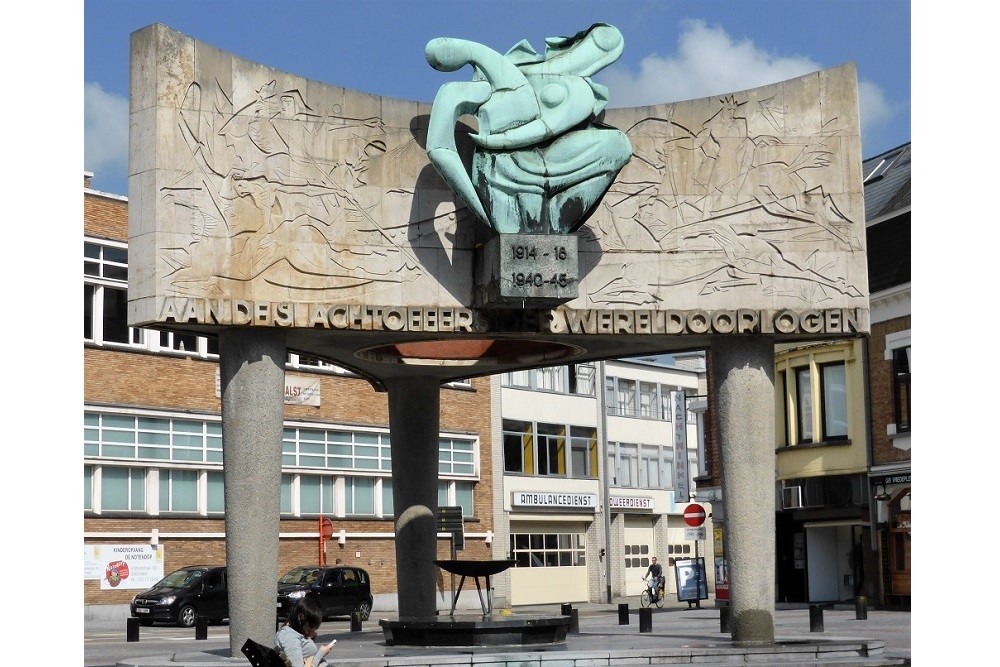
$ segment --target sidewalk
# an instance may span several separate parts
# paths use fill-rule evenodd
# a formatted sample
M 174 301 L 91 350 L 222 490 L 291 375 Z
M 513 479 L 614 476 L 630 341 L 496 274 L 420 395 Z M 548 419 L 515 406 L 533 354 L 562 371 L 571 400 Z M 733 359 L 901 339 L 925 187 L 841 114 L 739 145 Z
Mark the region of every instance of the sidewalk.
M 651 632 L 640 633 L 639 609 L 630 600 L 626 624 L 620 623 L 619 604 L 573 603 L 579 623 L 579 633 L 570 633 L 563 644 L 522 647 L 436 647 L 386 646 L 378 618 L 395 618 L 376 611 L 360 632 L 350 632 L 347 623 L 325 622 L 319 640 L 339 639 L 333 658 L 338 667 L 421 667 L 506 665 L 524 667 L 590 667 L 603 665 L 698 664 L 703 666 L 745 663 L 795 665 L 910 665 L 910 612 L 868 610 L 866 620 L 857 620 L 853 605 L 838 605 L 823 610 L 823 632 L 812 632 L 808 605 L 778 604 L 775 613 L 775 644 L 766 646 L 735 646 L 728 633 L 721 632 L 720 610 L 702 601 L 703 608 L 690 608 L 686 602 L 667 601 L 662 609 L 651 609 Z M 244 656 L 228 657 L 228 643 L 225 649 L 201 650 L 205 643 L 196 641 L 177 647 L 171 654 L 121 660 L 116 667 L 213 667 L 250 664 Z M 558 616 L 562 605 L 541 605 L 497 611 L 493 618 L 511 616 Z

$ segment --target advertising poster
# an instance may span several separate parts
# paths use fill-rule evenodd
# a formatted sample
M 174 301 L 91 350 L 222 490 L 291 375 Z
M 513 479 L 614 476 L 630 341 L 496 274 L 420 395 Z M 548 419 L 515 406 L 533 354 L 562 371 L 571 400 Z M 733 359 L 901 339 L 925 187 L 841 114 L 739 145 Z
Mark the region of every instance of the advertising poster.
M 677 594 L 678 601 L 695 601 L 708 598 L 707 585 L 707 578 L 705 568 L 704 558 L 675 559 L 675 570 Z
M 728 572 L 725 559 L 723 526 L 715 526 L 713 530 L 715 561 L 714 559 L 715 571 L 715 588 L 716 600 L 729 600 L 729 591 Z
M 129 589 L 145 589 L 151 587 L 164 577 L 164 551 L 162 546 L 154 547 L 148 544 L 128 545 L 103 545 L 85 545 L 84 550 L 84 577 L 91 580 L 100 579 L 102 590 Z

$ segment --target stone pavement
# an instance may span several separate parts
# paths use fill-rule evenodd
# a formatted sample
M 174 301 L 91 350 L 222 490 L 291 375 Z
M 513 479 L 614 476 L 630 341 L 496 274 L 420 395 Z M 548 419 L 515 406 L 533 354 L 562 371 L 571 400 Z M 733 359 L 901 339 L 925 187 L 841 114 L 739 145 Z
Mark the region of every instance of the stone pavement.
M 436 647 L 386 646 L 377 618 L 394 616 L 375 612 L 359 631 L 351 632 L 349 623 L 330 621 L 324 623 L 319 639 L 324 642 L 335 637 L 339 640 L 332 656 L 335 665 L 350 667 L 418 667 L 468 665 L 476 667 L 499 665 L 523 667 L 582 667 L 696 663 L 703 666 L 740 664 L 825 665 L 910 665 L 910 611 L 867 611 L 867 620 L 857 620 L 854 605 L 837 605 L 823 610 L 822 631 L 813 631 L 808 605 L 778 604 L 775 616 L 775 644 L 770 646 L 738 646 L 721 629 L 720 610 L 704 601 L 702 608 L 692 608 L 685 602 L 667 601 L 663 609 L 651 609 L 651 632 L 640 633 L 639 610 L 631 599 L 626 624 L 621 623 L 619 604 L 574 603 L 580 632 L 571 632 L 563 644 L 523 647 Z M 120 660 L 116 667 L 219 667 L 225 665 L 250 665 L 246 657 L 228 657 L 228 643 L 224 649 L 202 650 L 192 636 L 192 641 L 166 655 Z M 542 605 L 495 612 L 494 619 L 506 615 L 560 615 L 562 605 Z

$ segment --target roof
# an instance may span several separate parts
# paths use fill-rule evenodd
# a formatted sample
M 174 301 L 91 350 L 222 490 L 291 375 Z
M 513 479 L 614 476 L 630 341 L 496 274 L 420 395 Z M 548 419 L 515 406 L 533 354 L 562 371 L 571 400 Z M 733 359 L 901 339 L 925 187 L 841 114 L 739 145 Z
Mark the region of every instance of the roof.
M 910 212 L 911 174 L 911 144 L 908 143 L 863 161 L 864 190 L 867 226 L 866 232 L 869 288 L 871 294 L 911 282 Z
M 911 143 L 905 144 L 863 161 L 862 168 L 863 176 L 866 220 L 870 223 L 891 214 L 910 208 L 911 174 Z

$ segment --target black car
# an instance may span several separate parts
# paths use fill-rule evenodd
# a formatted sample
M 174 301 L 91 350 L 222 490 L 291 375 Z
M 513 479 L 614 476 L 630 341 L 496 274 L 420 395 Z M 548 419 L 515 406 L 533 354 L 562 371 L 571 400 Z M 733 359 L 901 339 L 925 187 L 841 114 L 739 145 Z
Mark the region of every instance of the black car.
M 324 619 L 328 617 L 348 615 L 355 611 L 360 612 L 361 620 L 368 620 L 372 609 L 373 600 L 368 572 L 364 569 L 347 566 L 299 566 L 291 569 L 279 579 L 277 593 L 277 612 L 280 617 L 286 617 L 292 606 L 300 599 L 308 595 L 316 598 L 322 608 Z
M 203 616 L 211 623 L 218 623 L 229 616 L 226 568 L 222 566 L 191 566 L 172 572 L 152 587 L 137 594 L 133 599 L 130 606 L 131 616 L 137 618 L 140 625 L 149 626 L 155 621 L 170 622 L 185 627 L 193 627 L 197 615 Z

